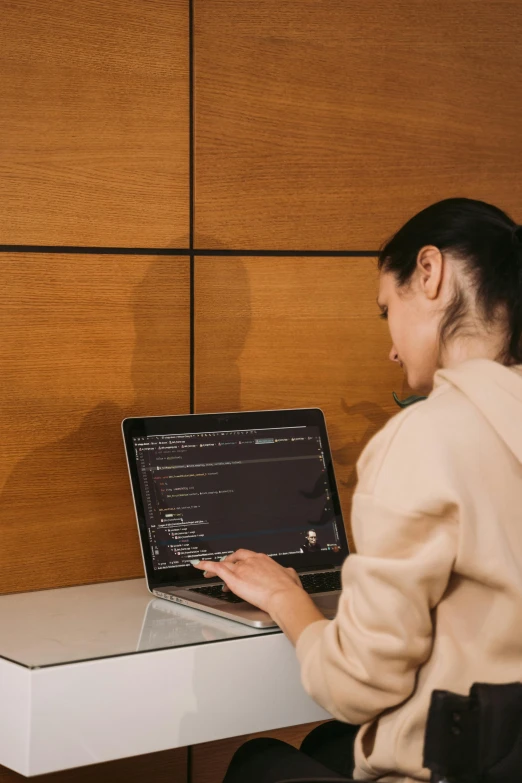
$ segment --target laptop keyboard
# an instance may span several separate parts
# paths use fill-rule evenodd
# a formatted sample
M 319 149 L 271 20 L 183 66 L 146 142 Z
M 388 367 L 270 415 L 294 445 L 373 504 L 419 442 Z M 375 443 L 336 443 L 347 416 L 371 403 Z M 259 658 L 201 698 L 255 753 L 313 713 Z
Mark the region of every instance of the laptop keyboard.
M 341 571 L 327 571 L 314 573 L 304 574 L 300 577 L 303 587 L 307 593 L 312 594 L 323 593 L 337 591 L 341 589 Z M 197 588 L 191 588 L 191 591 L 198 592 L 229 603 L 239 603 L 244 601 L 230 591 L 223 591 L 221 583 Z
M 311 594 L 315 593 L 330 592 L 341 590 L 341 572 L 338 570 L 334 571 L 329 571 L 314 573 L 304 574 L 300 577 L 303 587 L 307 593 Z

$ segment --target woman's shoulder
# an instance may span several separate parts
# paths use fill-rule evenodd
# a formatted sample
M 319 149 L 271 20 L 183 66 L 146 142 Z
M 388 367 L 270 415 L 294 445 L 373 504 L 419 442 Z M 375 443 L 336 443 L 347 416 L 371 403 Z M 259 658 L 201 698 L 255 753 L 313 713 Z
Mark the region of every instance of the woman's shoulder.
M 438 386 L 426 400 L 418 402 L 394 415 L 387 423 L 369 442 L 358 461 L 359 491 L 372 491 L 385 473 L 388 480 L 413 481 L 430 480 L 434 483 L 455 469 L 455 463 L 463 463 L 461 452 L 472 445 L 463 436 L 463 432 L 476 431 L 480 414 L 467 398 L 449 384 L 443 384 Z

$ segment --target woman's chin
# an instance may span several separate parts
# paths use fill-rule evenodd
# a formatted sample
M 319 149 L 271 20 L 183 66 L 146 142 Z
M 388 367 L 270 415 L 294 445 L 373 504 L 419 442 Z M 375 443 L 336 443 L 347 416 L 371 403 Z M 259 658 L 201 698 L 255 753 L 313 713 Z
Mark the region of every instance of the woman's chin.
M 404 371 L 406 382 L 413 395 L 420 396 L 428 396 L 431 392 L 433 388 L 433 377 L 425 378 L 421 374 L 410 371 L 404 366 Z
M 430 394 L 433 389 L 433 382 L 424 382 L 420 381 L 414 382 L 410 382 L 409 378 L 407 378 L 408 385 L 411 390 L 413 395 L 417 396 L 426 397 Z

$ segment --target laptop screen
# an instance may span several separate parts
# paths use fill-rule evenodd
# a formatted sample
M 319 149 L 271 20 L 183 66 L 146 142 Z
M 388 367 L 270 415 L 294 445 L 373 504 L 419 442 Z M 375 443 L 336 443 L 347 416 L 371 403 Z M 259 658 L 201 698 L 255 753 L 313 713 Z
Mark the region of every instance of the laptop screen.
M 324 567 L 330 560 L 335 565 L 348 554 L 326 437 L 316 423 L 293 424 L 285 426 L 177 433 L 132 435 L 132 445 L 143 510 L 142 543 L 148 546 L 152 570 L 157 577 L 172 575 L 176 581 L 189 570 L 195 578 L 198 574 L 189 564 L 190 559 L 218 559 L 241 548 L 265 553 L 286 564 Z

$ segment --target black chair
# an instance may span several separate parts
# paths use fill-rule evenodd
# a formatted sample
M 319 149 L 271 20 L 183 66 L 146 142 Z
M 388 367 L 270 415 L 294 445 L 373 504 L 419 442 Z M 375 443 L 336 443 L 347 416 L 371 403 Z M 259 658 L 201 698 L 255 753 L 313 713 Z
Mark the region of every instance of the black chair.
M 432 783 L 522 783 L 522 682 L 506 684 L 473 684 L 469 696 L 462 696 L 446 691 L 433 691 L 426 729 L 424 752 L 424 764 L 432 773 Z
M 522 783 L 522 682 L 506 684 L 473 684 L 469 696 L 461 696 L 448 691 L 433 691 L 425 735 L 424 766 L 430 770 L 432 783 Z M 332 776 L 321 778 L 303 778 L 281 781 L 281 783 L 357 783 L 350 780 Z

